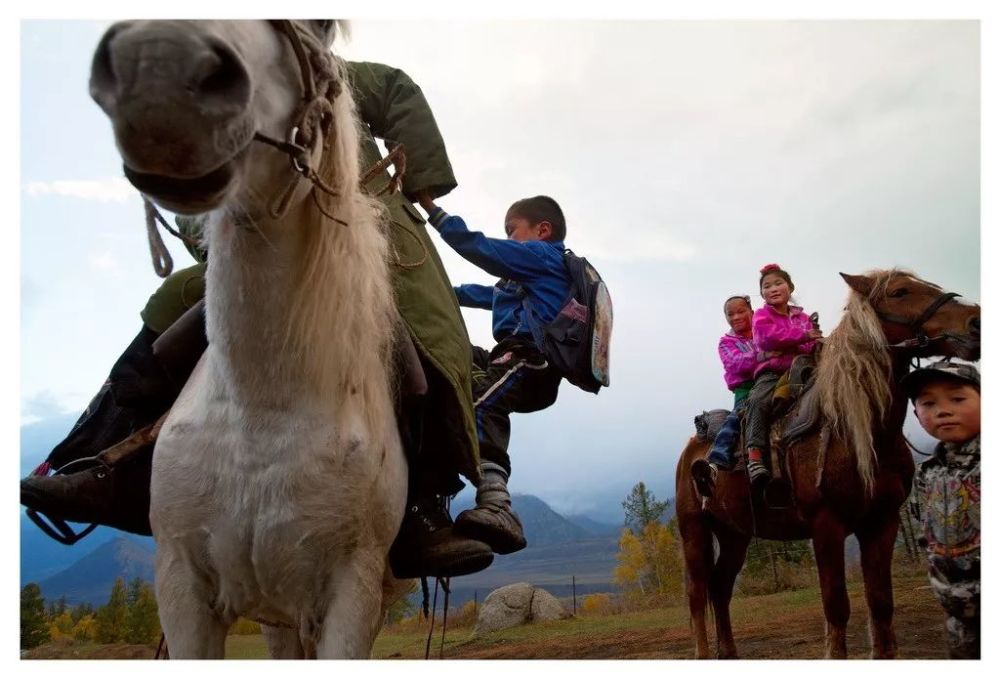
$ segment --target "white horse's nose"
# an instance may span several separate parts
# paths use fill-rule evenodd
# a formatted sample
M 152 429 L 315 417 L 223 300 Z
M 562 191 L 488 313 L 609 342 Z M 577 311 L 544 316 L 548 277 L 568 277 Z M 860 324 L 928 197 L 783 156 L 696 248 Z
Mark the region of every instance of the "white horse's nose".
M 210 120 L 223 119 L 245 109 L 250 98 L 251 84 L 246 68 L 235 51 L 217 38 L 199 30 L 196 23 L 182 21 L 120 22 L 110 27 L 99 43 L 93 59 L 90 83 L 91 96 L 109 116 L 119 115 L 124 102 L 141 106 L 167 106 L 196 101 L 199 114 Z

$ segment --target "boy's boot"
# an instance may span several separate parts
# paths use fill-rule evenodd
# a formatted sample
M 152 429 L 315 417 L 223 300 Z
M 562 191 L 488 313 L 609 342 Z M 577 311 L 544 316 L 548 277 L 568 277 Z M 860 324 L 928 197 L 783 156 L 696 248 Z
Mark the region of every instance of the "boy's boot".
M 169 409 L 205 347 L 202 307 L 198 306 L 189 311 L 163 334 L 162 339 L 171 341 L 163 345 L 158 339 L 162 337 L 145 325 L 113 366 L 108 379 L 64 440 L 53 449 L 45 462 L 31 475 L 21 480 L 21 503 L 30 509 L 58 520 L 101 524 L 140 534 L 151 534 L 148 519 L 152 442 L 124 456 L 114 455 L 106 450 L 156 420 Z M 52 470 L 65 472 L 48 475 Z
M 521 521 L 511 509 L 511 498 L 507 488 L 508 474 L 504 468 L 494 463 L 484 462 L 480 467 L 482 480 L 477 490 L 476 499 L 476 507 L 463 512 L 455 519 L 455 530 L 461 534 L 481 541 L 487 544 L 498 554 L 509 554 L 522 549 L 527 545 Z
M 402 525 L 389 553 L 390 566 L 397 579 L 431 577 L 445 578 L 467 575 L 486 569 L 494 559 L 492 548 L 485 543 L 456 534 L 443 497 L 432 495 L 426 495 L 408 501 Z
M 710 463 L 707 459 L 699 458 L 691 463 L 690 470 L 692 477 L 699 495 L 706 497 L 712 496 L 719 469 L 715 463 Z

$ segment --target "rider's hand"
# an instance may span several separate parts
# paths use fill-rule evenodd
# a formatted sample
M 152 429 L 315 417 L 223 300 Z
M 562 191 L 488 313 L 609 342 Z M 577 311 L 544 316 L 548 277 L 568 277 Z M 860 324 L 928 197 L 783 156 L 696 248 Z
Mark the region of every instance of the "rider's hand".
M 416 198 L 421 207 L 429 214 L 436 208 L 429 190 L 420 190 L 416 195 Z

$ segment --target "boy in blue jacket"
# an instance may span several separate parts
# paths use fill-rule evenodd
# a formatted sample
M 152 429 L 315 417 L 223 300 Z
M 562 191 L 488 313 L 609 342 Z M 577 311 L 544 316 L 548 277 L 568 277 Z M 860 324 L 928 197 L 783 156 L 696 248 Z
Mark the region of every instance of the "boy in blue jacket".
M 563 258 L 566 221 L 557 202 L 546 195 L 518 200 L 507 211 L 504 225 L 507 239 L 496 239 L 469 230 L 462 218 L 446 214 L 426 193 L 417 197 L 445 242 L 468 261 L 500 279 L 494 286 L 466 284 L 454 288 L 461 306 L 492 310 L 493 335 L 497 343 L 490 351 L 473 346 L 472 388 L 480 450 L 482 481 L 477 490 L 476 507 L 463 512 L 454 520 L 457 533 L 485 542 L 498 554 L 509 554 L 527 546 L 521 522 L 511 508 L 511 498 L 506 486 L 512 468 L 508 452 L 511 412 L 528 413 L 544 409 L 555 402 L 562 375 L 551 366 L 540 348 L 542 329 L 555 318 L 570 291 L 570 277 Z

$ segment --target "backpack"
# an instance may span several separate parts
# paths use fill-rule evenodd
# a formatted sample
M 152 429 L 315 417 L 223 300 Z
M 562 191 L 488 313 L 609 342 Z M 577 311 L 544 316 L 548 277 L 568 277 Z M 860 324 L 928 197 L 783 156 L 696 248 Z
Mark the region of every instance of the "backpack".
M 590 263 L 567 249 L 563 253 L 570 280 L 569 293 L 556 317 L 535 334 L 535 341 L 550 363 L 571 383 L 587 392 L 598 393 L 601 387 L 609 387 L 609 348 L 613 317 L 611 299 L 606 285 L 600 275 Z

